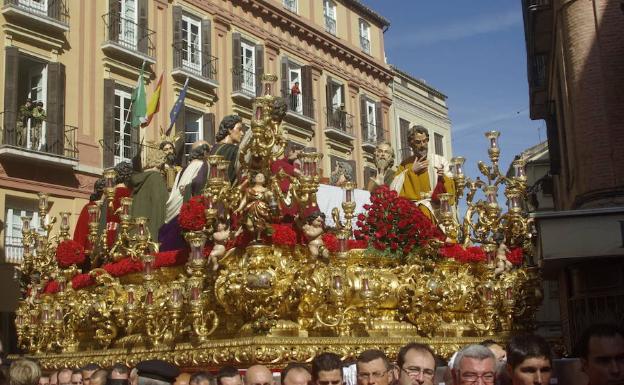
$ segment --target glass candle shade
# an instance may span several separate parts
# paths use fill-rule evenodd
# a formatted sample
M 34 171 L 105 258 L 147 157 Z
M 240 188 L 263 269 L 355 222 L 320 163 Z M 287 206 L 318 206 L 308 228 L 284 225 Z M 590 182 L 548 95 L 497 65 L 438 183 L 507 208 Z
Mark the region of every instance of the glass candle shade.
M 39 202 L 38 204 L 39 210 L 44 211 L 46 211 L 48 207 L 48 203 L 49 198 L 48 194 L 41 192 L 39 193 L 38 194 Z
M 370 291 L 369 280 L 368 278 L 362 278 L 361 280 L 362 286 L 362 290 L 363 292 L 367 292 Z
M 144 270 L 144 274 L 147 275 L 151 275 L 153 272 L 154 255 L 144 255 L 143 258 Z
M 22 223 L 22 232 L 29 232 L 30 230 L 30 225 L 32 218 L 30 217 L 21 217 Z
M 343 201 L 348 203 L 353 202 L 353 196 L 354 192 L 353 190 L 355 186 L 352 182 L 347 182 L 344 186 L 344 192 Z
M 69 216 L 72 214 L 69 212 L 60 212 L 61 221 L 60 222 L 60 229 L 63 231 L 68 231 L 70 227 L 69 222 Z
M 497 187 L 492 185 L 493 186 L 486 186 L 485 189 L 485 193 L 487 201 L 490 204 L 497 204 Z
M 207 239 L 203 236 L 198 236 L 193 238 L 190 242 L 191 250 L 190 256 L 192 261 L 198 261 L 204 259 L 203 250 L 206 240 Z
M 152 305 L 153 303 L 153 293 L 152 289 L 148 289 L 146 293 L 145 302 L 148 305 Z
M 457 156 L 459 157 L 454 157 L 451 162 L 454 166 L 454 175 L 457 176 L 463 176 L 463 166 L 465 161 L 465 157 Z
M 124 216 L 130 215 L 131 208 L 133 200 L 133 198 L 129 197 L 125 197 L 121 199 L 121 215 L 126 215 Z
M 191 289 L 191 300 L 195 300 L 194 301 L 199 299 L 200 292 L 199 287 L 195 286 L 194 285 Z
M 342 287 L 342 277 L 338 275 L 337 275 L 333 277 L 333 288 L 337 290 L 341 289 Z
M 450 194 L 447 193 L 443 193 L 438 195 L 438 197 L 440 201 L 440 207 L 439 209 L 441 214 L 447 214 L 451 213 L 450 203 L 449 202 L 450 198 Z
M 526 178 L 525 166 L 525 162 L 521 159 L 518 159 L 513 162 L 514 172 L 515 177 L 520 178 Z
M 117 175 L 116 171 L 113 169 L 109 169 L 104 171 L 103 175 L 105 182 L 105 187 L 108 188 L 114 188 L 115 184 L 115 180 Z
M 100 208 L 98 205 L 89 205 L 87 209 L 88 213 L 89 223 L 93 223 L 97 224 L 99 222 L 99 218 Z
M 493 130 L 485 133 L 486 138 L 490 141 L 489 142 L 490 148 L 495 149 L 493 148 L 498 148 L 498 145 L 497 140 L 500 135 L 501 134 L 497 131 Z
M 338 239 L 339 241 L 339 250 L 342 254 L 343 253 L 348 251 L 348 239 L 347 241 L 346 237 L 343 236 Z

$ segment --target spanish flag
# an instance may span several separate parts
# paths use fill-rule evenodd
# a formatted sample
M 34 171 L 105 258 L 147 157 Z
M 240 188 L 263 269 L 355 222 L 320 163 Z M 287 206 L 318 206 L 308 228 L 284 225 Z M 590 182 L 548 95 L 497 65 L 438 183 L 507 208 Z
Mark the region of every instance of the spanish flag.
M 146 116 L 146 122 L 141 126 L 145 127 L 149 125 L 155 113 L 159 111 L 159 102 L 162 84 L 163 78 L 164 73 L 162 73 L 156 86 L 156 88 L 149 101 L 147 105 Z

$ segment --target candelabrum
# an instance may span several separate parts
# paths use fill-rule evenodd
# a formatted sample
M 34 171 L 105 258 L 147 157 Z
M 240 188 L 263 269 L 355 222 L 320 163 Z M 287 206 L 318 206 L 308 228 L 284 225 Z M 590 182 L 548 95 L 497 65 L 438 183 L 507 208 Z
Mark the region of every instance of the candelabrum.
M 340 221 L 340 212 L 338 208 L 334 208 L 332 211 L 332 218 L 335 224 L 337 236 L 339 241 L 339 248 L 340 256 L 344 256 L 347 250 L 347 240 L 352 237 L 353 230 L 352 225 L 356 204 L 354 198 L 354 191 L 355 185 L 351 182 L 347 182 L 343 187 L 344 194 L 343 197 L 342 207 L 344 215 L 344 221 Z
M 343 274 L 335 274 L 331 279 L 331 283 L 327 288 L 325 293 L 326 299 L 323 304 L 316 309 L 314 313 L 315 318 L 320 326 L 332 330 L 339 336 L 346 336 L 350 335 L 352 328 L 351 321 L 356 315 L 357 307 L 351 303 L 349 296 L 350 288 L 348 284 L 344 284 L 346 280 Z
M 316 196 L 320 182 L 320 175 L 319 170 L 322 154 L 314 152 L 307 152 L 300 155 L 301 165 L 301 172 L 297 177 L 293 179 L 289 189 L 292 196 L 302 210 L 314 204 L 315 206 L 317 201 Z

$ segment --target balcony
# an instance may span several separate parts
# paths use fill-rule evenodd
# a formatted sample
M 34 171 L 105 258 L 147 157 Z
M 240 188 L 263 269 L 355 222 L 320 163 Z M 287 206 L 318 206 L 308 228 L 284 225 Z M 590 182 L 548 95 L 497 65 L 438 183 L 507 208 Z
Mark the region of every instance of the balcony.
M 333 18 L 326 15 L 324 16 L 325 22 L 325 30 L 331 34 L 335 36 L 336 36 L 336 20 Z
M 142 25 L 124 17 L 118 13 L 108 13 L 103 16 L 105 28 L 105 33 L 106 39 L 102 45 L 102 50 L 110 55 L 115 55 L 123 59 L 130 59 L 135 61 L 139 64 L 144 61 L 151 64 L 155 64 L 155 46 L 153 40 L 155 32 Z
M 232 98 L 250 102 L 257 96 L 257 87 L 260 83 L 259 75 L 253 70 L 240 66 L 232 69 L 233 89 Z
M 377 132 L 377 124 L 370 123 L 363 121 L 362 126 L 362 145 L 365 150 L 373 151 L 376 147 L 378 141 Z
M 361 48 L 365 53 L 370 54 L 371 50 L 370 44 L 370 40 L 368 38 L 364 37 L 360 37 L 360 44 Z
M 37 1 L 31 0 L 4 0 L 4 5 L 2 12 L 5 16 L 22 22 L 29 28 L 37 25 L 47 30 L 51 30 L 60 33 L 69 31 L 69 17 L 67 8 L 64 0 L 46 0 Z
M 338 108 L 328 107 L 325 112 L 327 125 L 325 131 L 328 136 L 334 137 L 343 141 L 349 141 L 354 139 L 353 130 L 353 116 L 345 111 Z
M 0 123 L 2 127 L 0 145 L 0 158 L 14 158 L 25 159 L 68 167 L 74 167 L 78 165 L 77 132 L 77 127 L 66 125 L 60 125 L 56 122 L 45 120 L 38 123 L 32 118 L 18 120 L 19 114 L 5 111 L 0 113 Z M 59 130 L 63 133 L 56 139 L 51 141 L 47 138 L 55 136 L 49 134 Z
M 282 96 L 287 104 L 287 113 L 286 118 L 303 124 L 311 125 L 315 123 L 314 112 L 314 99 L 304 97 L 301 93 L 293 95 L 289 90 L 282 90 Z
M 4 262 L 6 263 L 18 265 L 23 262 L 23 246 L 21 237 L 17 237 L 5 236 L 4 238 L 5 242 L 4 246 L 5 258 Z
M 216 81 L 217 69 L 217 58 L 210 55 L 206 55 L 202 51 L 190 46 L 182 43 L 179 47 L 174 45 L 174 62 L 172 76 L 182 78 L 188 77 L 196 82 L 214 89 L 218 87 L 218 82 Z

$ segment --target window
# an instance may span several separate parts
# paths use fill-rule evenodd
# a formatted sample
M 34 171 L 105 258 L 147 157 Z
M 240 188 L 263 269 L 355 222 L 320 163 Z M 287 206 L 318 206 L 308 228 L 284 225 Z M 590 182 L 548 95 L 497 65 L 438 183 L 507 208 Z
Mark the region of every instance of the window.
M 27 98 L 30 98 L 35 106 L 39 102 L 43 103 L 44 110 L 46 109 L 47 93 L 47 65 L 33 62 L 24 61 L 26 68 L 27 79 L 26 80 L 26 92 Z M 44 149 L 46 144 L 46 121 L 41 122 L 40 127 L 37 127 L 36 121 L 31 118 L 27 120 L 25 127 L 25 136 L 22 140 L 22 142 L 17 144 L 33 150 L 39 151 Z
M 182 32 L 183 66 L 194 72 L 201 74 L 202 63 L 201 62 L 201 22 L 187 15 L 182 15 Z
M 120 90 L 115 90 L 114 119 L 114 165 L 124 161 L 130 161 L 131 156 L 131 124 L 130 119 L 131 97 L 130 93 Z
M 303 87 L 301 67 L 293 63 L 289 63 L 288 74 L 290 90 L 291 90 L 290 97 L 290 109 L 296 112 L 301 113 L 303 112 L 303 104 L 302 97 Z M 298 89 L 298 92 L 293 92 L 296 85 Z
M 283 3 L 286 8 L 292 12 L 297 13 L 297 0 L 283 0 Z
M 360 18 L 359 23 L 359 27 L 360 45 L 363 51 L 370 54 L 370 26 L 367 22 Z
M 131 49 L 136 49 L 138 38 L 138 23 L 137 0 L 120 0 L 120 6 L 121 6 L 119 43 Z
M 201 113 L 187 109 L 185 112 L 185 145 L 184 149 L 186 157 L 190 154 L 191 147 L 193 143 L 199 140 L 203 140 L 203 117 Z
M 401 160 L 409 156 L 411 152 L 411 148 L 409 147 L 408 134 L 409 129 L 411 124 L 409 121 L 399 117 L 400 140 L 400 150 Z
M 243 90 L 251 93 L 255 94 L 256 90 L 255 67 L 255 47 L 254 45 L 244 41 L 241 41 L 241 65 L 243 73 L 242 80 L 242 86 Z
M 337 33 L 336 24 L 336 4 L 331 0 L 323 0 L 324 13 L 325 27 L 326 31 L 334 35 L 338 34 Z
M 435 155 L 436 154 L 442 156 L 444 156 L 444 152 L 443 150 L 444 146 L 443 141 L 443 136 L 437 133 L 434 133 Z
M 48 10 L 48 0 L 19 0 L 19 5 L 24 7 L 29 8 L 35 12 L 43 14 L 47 16 Z
M 36 207 L 37 203 L 34 201 L 19 200 L 11 197 L 7 197 L 5 223 L 6 221 L 5 240 L 5 262 L 17 264 L 22 262 L 23 258 L 22 231 L 22 217 L 31 217 L 31 227 L 37 229 L 40 227 L 38 213 Z M 35 251 L 33 246 L 32 251 Z
M 365 139 L 369 142 L 375 143 L 377 141 L 376 124 L 376 103 L 366 100 L 365 104 L 366 110 L 366 127 L 367 129 L 365 133 Z

